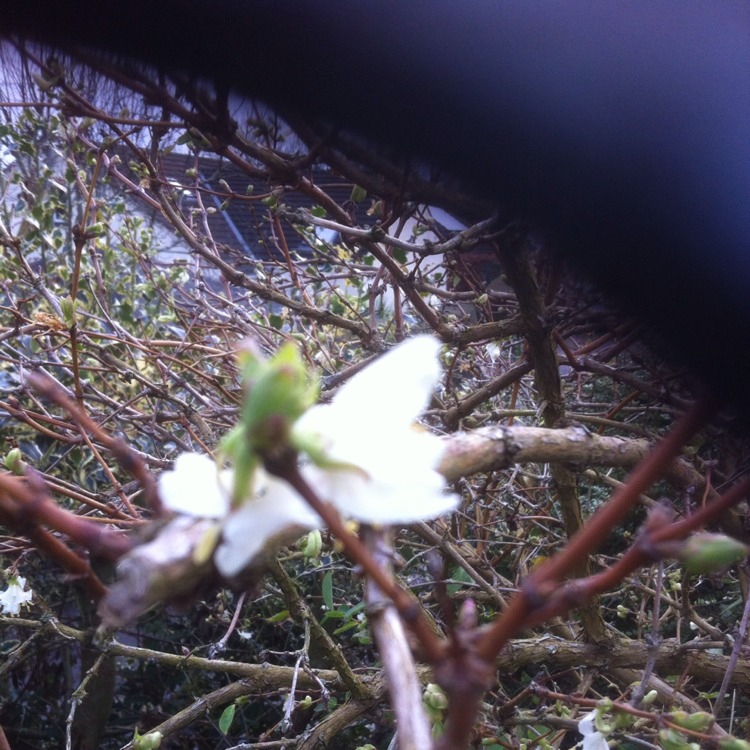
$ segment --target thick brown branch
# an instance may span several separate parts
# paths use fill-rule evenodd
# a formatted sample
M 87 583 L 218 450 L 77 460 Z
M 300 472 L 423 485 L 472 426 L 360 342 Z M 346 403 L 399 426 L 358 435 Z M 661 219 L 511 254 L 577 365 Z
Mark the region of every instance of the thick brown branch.
M 537 427 L 495 425 L 471 431 L 455 433 L 445 438 L 446 448 L 439 469 L 449 482 L 475 473 L 495 471 L 526 463 L 565 463 L 581 468 L 592 466 L 632 468 L 647 456 L 653 445 L 648 440 L 605 436 L 592 433 L 580 425 L 556 429 Z M 677 458 L 666 468 L 665 479 L 680 488 L 693 486 L 700 490 L 705 484 L 705 478 L 686 461 Z

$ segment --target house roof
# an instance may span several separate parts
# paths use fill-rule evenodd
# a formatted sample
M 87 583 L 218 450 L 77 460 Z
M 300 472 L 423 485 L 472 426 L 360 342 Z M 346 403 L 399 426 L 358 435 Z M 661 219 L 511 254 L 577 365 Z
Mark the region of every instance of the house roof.
M 175 187 L 182 186 L 183 190 L 177 192 L 178 204 L 187 218 L 202 203 L 203 207 L 218 209 L 208 214 L 208 227 L 211 236 L 217 245 L 236 250 L 250 259 L 263 262 L 284 259 L 272 230 L 272 215 L 269 205 L 262 200 L 272 194 L 291 209 L 303 208 L 310 210 L 316 204 L 310 197 L 288 185 L 273 183 L 251 176 L 226 158 L 173 152 L 161 155 L 159 164 L 164 180 Z M 351 201 L 352 183 L 336 176 L 321 168 L 315 168 L 307 174 L 337 203 L 344 204 Z M 295 235 L 290 231 L 284 233 L 291 249 L 303 255 L 309 255 L 310 251 L 303 243 L 290 240 Z M 196 222 L 195 227 L 199 234 L 206 234 L 204 227 Z M 235 197 L 226 199 L 227 185 Z M 364 215 L 366 210 L 363 205 L 359 210 Z
M 162 180 L 174 188 L 175 199 L 183 214 L 199 236 L 208 234 L 221 252 L 223 258 L 245 272 L 253 272 L 256 263 L 286 262 L 273 223 L 273 210 L 264 199 L 274 196 L 289 209 L 313 209 L 316 204 L 313 198 L 291 185 L 250 174 L 229 159 L 214 154 L 176 153 L 161 153 L 157 166 Z M 368 198 L 356 204 L 352 198 L 353 183 L 320 166 L 313 166 L 304 175 L 339 205 L 344 207 L 354 222 L 361 226 L 374 223 L 374 219 L 366 213 L 372 203 Z M 481 246 L 469 251 L 459 250 L 462 279 L 466 275 L 468 266 L 474 268 L 478 277 L 477 288 L 482 288 L 485 283 L 500 273 L 495 250 Z M 281 222 L 288 248 L 299 258 L 314 258 L 314 251 L 298 234 L 289 222 L 282 218 Z M 166 218 L 154 210 L 152 218 L 170 228 Z M 201 207 L 216 210 L 207 214 L 197 210 Z M 443 229 L 446 237 L 456 230 Z

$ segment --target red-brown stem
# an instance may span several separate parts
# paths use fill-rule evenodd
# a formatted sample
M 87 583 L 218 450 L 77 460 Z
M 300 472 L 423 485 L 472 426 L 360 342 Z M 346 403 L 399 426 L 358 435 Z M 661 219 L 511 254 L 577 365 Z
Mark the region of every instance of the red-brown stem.
M 569 542 L 563 550 L 537 569 L 525 582 L 506 610 L 488 629 L 478 647 L 478 655 L 488 661 L 493 660 L 508 640 L 522 627 L 527 625 L 531 611 L 542 608 L 563 579 L 571 572 L 579 562 L 599 547 L 613 529 L 623 521 L 638 498 L 664 471 L 678 454 L 685 443 L 706 421 L 713 411 L 713 403 L 705 398 L 695 403 L 654 450 L 632 473 L 626 484 L 616 492 L 610 501 L 598 509 L 587 523 Z
M 750 493 L 750 477 L 746 477 L 731 488 L 725 493 L 711 503 L 703 506 L 686 518 L 654 531 L 650 538 L 653 544 L 676 539 L 682 539 L 689 533 L 703 527 L 711 520 L 718 517 L 726 510 L 736 504 Z
M 641 566 L 652 562 L 660 553 L 658 544 L 683 539 L 693 531 L 703 527 L 710 520 L 717 517 L 726 509 L 750 494 L 750 476 L 736 485 L 714 502 L 681 521 L 671 524 L 647 533 L 613 564 L 609 568 L 587 578 L 573 581 L 557 589 L 545 604 L 528 615 L 525 625 L 531 627 L 563 613 L 596 595 L 612 589 L 629 575 Z
M 82 437 L 107 476 L 112 485 L 116 490 L 121 501 L 130 514 L 130 518 L 138 518 L 138 513 L 123 490 L 106 461 L 103 458 L 91 439 L 82 430 Z
M 156 515 L 162 515 L 162 509 L 154 478 L 144 463 L 128 446 L 123 440 L 111 436 L 90 418 L 88 414 L 50 378 L 37 373 L 32 373 L 27 376 L 28 383 L 44 397 L 62 407 L 81 428 L 91 434 L 111 451 L 124 471 L 134 477 L 139 483 L 143 490 L 146 500 Z
M 297 466 L 297 460 L 294 456 L 286 460 L 266 464 L 267 470 L 288 482 L 324 521 L 326 525 L 340 541 L 350 558 L 361 566 L 364 571 L 393 602 L 401 617 L 418 639 L 423 650 L 426 661 L 432 665 L 439 664 L 445 659 L 445 647 L 431 629 L 418 604 L 396 584 L 390 576 L 381 569 L 360 540 L 353 534 L 347 530 L 341 518 L 334 507 L 320 499 L 301 474 Z
M 88 562 L 76 554 L 59 539 L 46 530 L 40 527 L 30 527 L 24 531 L 35 548 L 50 559 L 56 562 L 74 578 L 77 583 L 81 583 L 93 601 L 98 602 L 106 594 L 107 589 L 91 568 Z M 0 507 L 0 519 L 5 525 L 12 526 L 12 520 L 4 514 L 3 508 Z
M 467 747 L 477 720 L 484 689 L 477 689 L 458 693 L 450 693 L 449 698 L 448 719 L 443 736 L 437 741 L 435 750 L 461 750 Z
M 98 524 L 89 521 L 61 508 L 47 496 L 28 487 L 23 479 L 0 474 L 0 510 L 16 530 L 30 536 L 35 528 L 44 524 L 66 535 L 93 553 L 111 560 L 117 560 L 124 554 L 131 549 L 132 545 L 127 536 L 119 532 L 112 532 Z

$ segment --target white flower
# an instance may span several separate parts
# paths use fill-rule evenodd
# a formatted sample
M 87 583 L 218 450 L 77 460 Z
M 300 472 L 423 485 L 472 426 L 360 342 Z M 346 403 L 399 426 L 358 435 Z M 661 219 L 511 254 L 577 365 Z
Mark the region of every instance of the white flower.
M 222 536 L 214 555 L 214 561 L 220 573 L 229 578 L 235 576 L 260 554 L 271 539 L 294 530 L 303 531 L 322 526 L 322 520 L 302 499 L 283 482 L 258 469 L 254 483 L 254 495 L 228 516 L 234 478 L 232 470 L 219 471 L 215 462 L 209 456 L 186 452 L 177 458 L 172 471 L 163 472 L 159 479 L 159 494 L 165 506 L 176 512 L 193 517 L 226 518 L 222 530 Z
M 26 579 L 21 576 L 16 576 L 11 578 L 7 589 L 0 593 L 0 612 L 12 615 L 18 615 L 20 611 L 20 607 L 27 604 L 31 599 L 33 594 L 32 590 L 25 590 Z
M 493 363 L 497 362 L 500 357 L 502 353 L 500 348 L 497 343 L 490 343 L 485 346 L 485 351 L 488 357 Z
M 604 735 L 595 729 L 595 720 L 597 713 L 596 709 L 582 718 L 578 724 L 578 731 L 583 735 L 582 750 L 610 750 Z
M 333 504 L 341 514 L 364 522 L 394 524 L 432 518 L 455 509 L 458 497 L 444 492 L 445 481 L 437 470 L 444 448 L 441 439 L 413 425 L 416 418 L 425 407 L 440 377 L 438 355 L 440 343 L 432 336 L 418 336 L 399 345 L 354 376 L 336 395 L 332 402 L 311 408 L 294 424 L 295 435 L 306 436 L 312 435 L 321 443 L 327 461 L 339 465 L 326 468 L 311 465 L 304 467 L 303 474 L 323 499 Z
M 439 438 L 413 425 L 416 418 L 424 408 L 441 374 L 437 355 L 441 344 L 431 336 L 418 336 L 397 347 L 351 379 L 329 404 L 311 408 L 295 423 L 294 432 L 309 443 L 311 439 L 321 446 L 328 469 L 310 463 L 301 469 L 303 476 L 322 499 L 333 504 L 343 516 L 370 523 L 404 523 L 435 517 L 456 508 L 457 496 L 444 493 L 444 479 L 436 470 L 444 449 Z M 225 519 L 214 559 L 217 569 L 229 579 L 242 571 L 273 539 L 323 526 L 321 518 L 284 482 L 258 469 L 253 480 L 253 494 L 234 510 L 230 510 L 234 479 L 232 470 L 220 470 L 210 457 L 187 452 L 176 459 L 173 470 L 162 473 L 159 479 L 159 493 L 164 505 L 176 512 L 196 517 Z

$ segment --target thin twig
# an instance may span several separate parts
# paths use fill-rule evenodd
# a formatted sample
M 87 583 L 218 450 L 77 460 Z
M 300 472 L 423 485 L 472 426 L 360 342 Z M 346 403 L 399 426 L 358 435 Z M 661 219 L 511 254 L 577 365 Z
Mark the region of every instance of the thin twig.
M 220 640 L 210 646 L 208 652 L 210 658 L 214 658 L 219 654 L 225 650 L 229 639 L 235 630 L 247 593 L 243 591 L 238 598 L 232 618 L 228 627 L 225 633 Z
M 663 577 L 664 569 L 663 562 L 659 561 L 657 565 L 657 579 L 655 585 L 655 590 L 653 606 L 651 633 L 647 639 L 648 647 L 648 659 L 643 671 L 643 676 L 640 683 L 634 692 L 630 701 L 632 706 L 638 708 L 647 691 L 649 682 L 659 653 L 661 643 L 660 628 L 660 607 L 663 588 Z
M 296 455 L 291 454 L 274 463 L 266 462 L 266 467 L 269 472 L 286 480 L 315 511 L 339 540 L 352 560 L 361 565 L 364 571 L 382 590 L 393 602 L 399 613 L 418 639 L 428 663 L 435 665 L 441 662 L 445 656 L 444 646 L 432 630 L 420 607 L 409 595 L 396 585 L 392 578 L 379 567 L 361 541 L 347 529 L 337 511 L 329 504 L 321 500 L 299 471 Z
M 745 604 L 745 605 L 738 632 L 736 636 L 730 657 L 729 664 L 714 704 L 714 715 L 718 720 L 721 708 L 736 668 L 740 653 L 745 643 L 750 619 L 750 597 Z
M 29 384 L 43 396 L 64 409 L 82 429 L 91 434 L 111 451 L 124 470 L 136 479 L 142 487 L 146 500 L 155 513 L 160 514 L 161 510 L 161 503 L 158 496 L 155 479 L 142 459 L 122 440 L 111 436 L 91 419 L 87 413 L 56 384 L 53 380 L 38 373 L 31 373 L 26 377 Z

